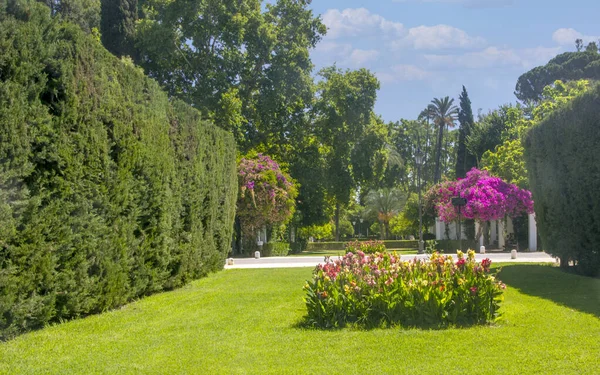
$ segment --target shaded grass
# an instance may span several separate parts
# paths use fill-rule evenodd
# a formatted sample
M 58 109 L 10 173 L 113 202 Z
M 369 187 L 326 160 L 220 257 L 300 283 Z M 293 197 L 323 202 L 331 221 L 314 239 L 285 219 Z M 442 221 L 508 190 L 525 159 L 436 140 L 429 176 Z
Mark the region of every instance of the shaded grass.
M 128 305 L 119 310 L 47 328 L 0 344 L 0 373 L 13 374 L 100 374 L 346 374 L 365 373 L 390 374 L 597 374 L 600 367 L 600 321 L 594 313 L 587 313 L 586 302 L 577 310 L 568 307 L 594 297 L 595 289 L 579 289 L 582 277 L 560 273 L 551 267 L 510 265 L 505 267 L 499 276 L 509 284 L 502 309 L 504 317 L 497 325 L 462 329 L 432 330 L 379 329 L 366 331 L 347 329 L 335 331 L 305 330 L 296 327 L 305 314 L 302 286 L 311 274 L 311 269 L 274 269 L 230 270 L 212 275 L 173 292 L 159 294 Z M 558 279 L 542 296 L 526 293 L 511 286 L 525 282 L 533 271 L 544 277 Z M 560 305 L 554 301 L 556 294 L 562 295 Z M 574 295 L 573 289 L 587 297 Z
M 550 300 L 558 304 L 574 309 L 594 315 L 600 319 L 600 278 L 582 277 L 578 275 L 566 272 L 556 267 L 549 265 L 544 266 L 524 264 L 518 264 L 503 269 L 501 277 L 503 282 L 517 289 L 522 293 L 532 296 L 539 297 Z

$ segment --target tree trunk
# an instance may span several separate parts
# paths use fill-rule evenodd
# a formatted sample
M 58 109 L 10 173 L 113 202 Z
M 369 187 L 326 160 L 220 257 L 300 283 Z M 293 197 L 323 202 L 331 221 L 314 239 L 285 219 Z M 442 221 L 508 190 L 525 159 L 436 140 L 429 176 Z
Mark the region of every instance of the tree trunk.
M 478 230 L 476 234 L 475 239 L 478 245 L 480 243 L 480 239 L 483 233 L 482 229 L 483 227 L 483 223 L 479 222 L 478 229 Z
M 441 167 L 441 154 L 443 139 L 443 134 L 444 126 L 443 124 L 439 126 L 438 135 L 438 140 L 436 148 L 436 160 L 434 178 L 434 184 L 436 184 L 440 181 L 441 177 L 440 169 Z
M 339 221 L 340 210 L 340 206 L 338 202 L 336 202 L 335 213 L 335 238 L 336 242 L 339 242 L 340 240 Z

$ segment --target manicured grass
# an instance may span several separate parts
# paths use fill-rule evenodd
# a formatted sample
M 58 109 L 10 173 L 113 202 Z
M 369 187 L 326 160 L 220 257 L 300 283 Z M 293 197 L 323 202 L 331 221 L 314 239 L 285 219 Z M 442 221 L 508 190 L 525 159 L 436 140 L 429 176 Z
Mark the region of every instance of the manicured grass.
M 508 285 L 503 306 L 504 318 L 497 325 L 459 329 L 437 330 L 405 330 L 400 328 L 364 331 L 355 330 L 323 331 L 296 328 L 305 312 L 302 300 L 304 280 L 310 277 L 311 269 L 227 270 L 198 281 L 178 290 L 153 296 L 126 306 L 119 310 L 47 328 L 0 344 L 0 373 L 13 374 L 141 374 L 475 374 L 598 374 L 600 367 L 600 280 L 565 274 L 549 266 L 535 265 L 507 265 L 499 275 Z

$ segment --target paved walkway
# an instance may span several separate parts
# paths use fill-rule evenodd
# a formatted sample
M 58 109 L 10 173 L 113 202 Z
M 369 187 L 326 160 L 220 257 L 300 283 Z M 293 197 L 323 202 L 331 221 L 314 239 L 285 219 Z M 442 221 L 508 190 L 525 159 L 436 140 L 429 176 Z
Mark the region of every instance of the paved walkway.
M 313 267 L 324 262 L 324 256 L 313 257 L 290 256 L 288 257 L 272 257 L 256 259 L 252 258 L 236 258 L 233 265 L 226 265 L 224 269 L 273 268 Z M 511 262 L 524 263 L 555 263 L 556 259 L 545 253 L 541 252 L 522 252 L 517 254 L 517 259 L 511 259 L 511 253 L 498 253 L 476 254 L 476 260 L 480 261 L 486 258 L 491 259 L 493 263 Z M 425 258 L 429 255 L 402 255 L 400 259 L 407 260 L 416 258 Z M 456 259 L 456 254 L 452 256 Z M 336 257 L 332 257 L 334 260 Z

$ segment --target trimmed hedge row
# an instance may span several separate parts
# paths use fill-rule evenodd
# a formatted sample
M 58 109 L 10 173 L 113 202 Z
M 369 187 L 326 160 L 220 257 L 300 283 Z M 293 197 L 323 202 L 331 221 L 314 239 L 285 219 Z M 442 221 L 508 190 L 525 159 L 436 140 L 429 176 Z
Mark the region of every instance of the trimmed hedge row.
M 438 240 L 437 239 L 435 249 L 443 253 L 451 253 L 456 254 L 457 250 L 461 250 L 465 252 L 470 249 L 478 252 L 479 248 L 477 241 L 473 240 L 462 240 L 462 249 L 460 248 L 461 242 L 458 240 Z
M 316 242 L 308 243 L 306 250 L 307 251 L 344 250 L 345 246 L 348 242 Z M 383 241 L 384 245 L 389 249 L 414 249 L 418 248 L 418 240 L 397 240 L 391 241 Z
M 545 250 L 561 259 L 561 265 L 566 267 L 570 261 L 574 262 L 582 273 L 589 275 L 598 275 L 600 270 L 600 87 L 597 85 L 588 92 L 576 98 L 566 106 L 554 112 L 528 132 L 524 141 L 526 161 L 531 189 L 535 205 L 536 218 L 542 242 Z
M 230 247 L 237 191 L 234 141 L 232 136 L 210 124 L 201 121 L 199 112 L 180 102 L 170 102 L 159 86 L 131 64 L 119 60 L 75 26 L 51 17 L 47 7 L 31 1 L 12 1 L 0 11 L 0 339 L 53 322 L 111 309 L 138 297 L 175 287 L 222 268 Z

